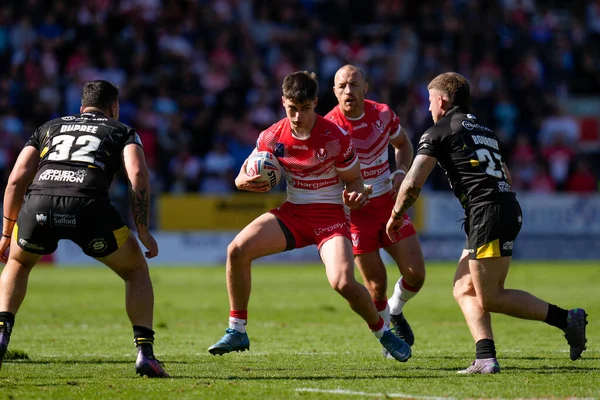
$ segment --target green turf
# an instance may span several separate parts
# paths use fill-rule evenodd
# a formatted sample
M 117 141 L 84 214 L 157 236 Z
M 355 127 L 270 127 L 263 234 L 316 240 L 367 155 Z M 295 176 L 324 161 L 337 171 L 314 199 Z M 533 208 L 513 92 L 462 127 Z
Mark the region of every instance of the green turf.
M 502 373 L 494 376 L 457 376 L 456 371 L 467 366 L 474 356 L 474 345 L 451 292 L 454 267 L 450 264 L 429 264 L 426 286 L 404 309 L 417 337 L 412 358 L 407 364 L 382 358 L 379 344 L 359 317 L 351 312 L 345 301 L 330 289 L 322 267 L 255 267 L 249 316 L 250 352 L 211 356 L 206 349 L 222 336 L 227 323 L 228 307 L 223 268 L 152 268 L 156 297 L 156 352 L 174 378 L 166 380 L 142 379 L 133 374 L 134 351 L 131 329 L 123 308 L 123 283 L 109 270 L 98 268 L 57 269 L 37 268 L 31 276 L 28 296 L 18 316 L 11 343 L 16 359 L 6 360 L 0 372 L 0 398 L 122 398 L 309 399 L 384 398 L 600 398 L 600 300 L 600 268 L 597 263 L 563 263 L 530 264 L 515 261 L 506 286 L 524 289 L 563 307 L 585 307 L 589 314 L 588 349 L 581 360 L 572 363 L 568 357 L 568 346 L 560 331 L 541 323 L 494 316 L 496 340 Z M 397 278 L 397 271 L 389 268 L 390 283 Z

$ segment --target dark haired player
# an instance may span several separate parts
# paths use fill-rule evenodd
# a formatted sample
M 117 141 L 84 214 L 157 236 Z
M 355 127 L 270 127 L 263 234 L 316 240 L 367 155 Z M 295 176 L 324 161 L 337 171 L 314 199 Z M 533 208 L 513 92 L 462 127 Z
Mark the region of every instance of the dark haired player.
M 80 246 L 83 252 L 108 266 L 122 278 L 126 285 L 126 311 L 133 326 L 134 340 L 138 353 L 135 368 L 138 374 L 150 377 L 169 377 L 153 354 L 154 331 L 152 330 L 154 297 L 147 264 L 139 244 L 108 197 L 110 184 L 116 172 L 124 165 L 130 184 L 131 205 L 139 239 L 146 248 L 145 257 L 152 258 L 158 254 L 158 245 L 148 229 L 149 211 L 149 176 L 141 141 L 135 130 L 119 122 L 118 88 L 109 82 L 99 80 L 86 83 L 83 87 L 81 114 L 53 119 L 39 127 L 33 134 L 21 152 L 11 173 L 5 193 L 2 238 L 0 242 L 0 258 L 6 264 L 0 278 L 0 366 L 7 349 L 16 314 L 26 294 L 28 278 L 32 269 L 42 256 L 54 252 L 60 239 L 68 239 Z M 9 255 L 5 254 L 10 245 Z

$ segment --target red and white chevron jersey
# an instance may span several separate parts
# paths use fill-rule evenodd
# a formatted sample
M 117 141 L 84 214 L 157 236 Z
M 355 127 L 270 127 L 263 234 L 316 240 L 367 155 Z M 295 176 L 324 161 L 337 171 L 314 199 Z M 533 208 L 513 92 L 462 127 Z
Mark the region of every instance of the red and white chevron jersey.
M 369 100 L 365 100 L 365 108 L 362 116 L 355 118 L 346 117 L 337 106 L 328 113 L 325 118 L 334 122 L 350 134 L 358 155 L 365 184 L 372 185 L 373 189 L 372 197 L 376 197 L 389 192 L 393 186 L 389 181 L 390 171 L 388 157 L 388 146 L 390 139 L 396 138 L 400 133 L 401 126 L 398 116 L 386 105 Z
M 338 126 L 317 114 L 317 121 L 308 137 L 300 139 L 292 134 L 289 121 L 286 117 L 262 132 L 257 141 L 257 151 L 269 151 L 277 157 L 286 178 L 287 186 L 287 201 L 296 204 L 326 203 L 335 204 L 343 204 L 342 193 L 345 186 L 338 175 L 338 171 L 346 171 L 357 163 L 358 159 L 350 136 Z

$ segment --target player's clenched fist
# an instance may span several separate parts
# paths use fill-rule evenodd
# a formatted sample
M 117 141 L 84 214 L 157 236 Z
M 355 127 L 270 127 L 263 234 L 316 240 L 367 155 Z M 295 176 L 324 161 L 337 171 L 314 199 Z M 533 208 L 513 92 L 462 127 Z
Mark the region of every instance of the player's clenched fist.
M 343 192 L 343 198 L 344 204 L 352 210 L 360 209 L 362 207 L 367 204 L 369 195 L 368 191 L 362 192 L 364 193 L 359 193 L 355 191 L 349 192 L 345 189 Z

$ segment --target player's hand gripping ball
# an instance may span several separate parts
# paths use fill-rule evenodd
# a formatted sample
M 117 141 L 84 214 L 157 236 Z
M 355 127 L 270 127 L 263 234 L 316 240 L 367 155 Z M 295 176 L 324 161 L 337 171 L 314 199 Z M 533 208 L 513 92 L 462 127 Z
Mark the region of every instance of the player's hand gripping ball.
M 277 158 L 272 153 L 265 151 L 260 151 L 250 157 L 246 166 L 246 174 L 251 178 L 260 174 L 260 178 L 256 181 L 269 183 L 270 187 L 272 188 L 278 185 L 281 177 L 281 169 Z

